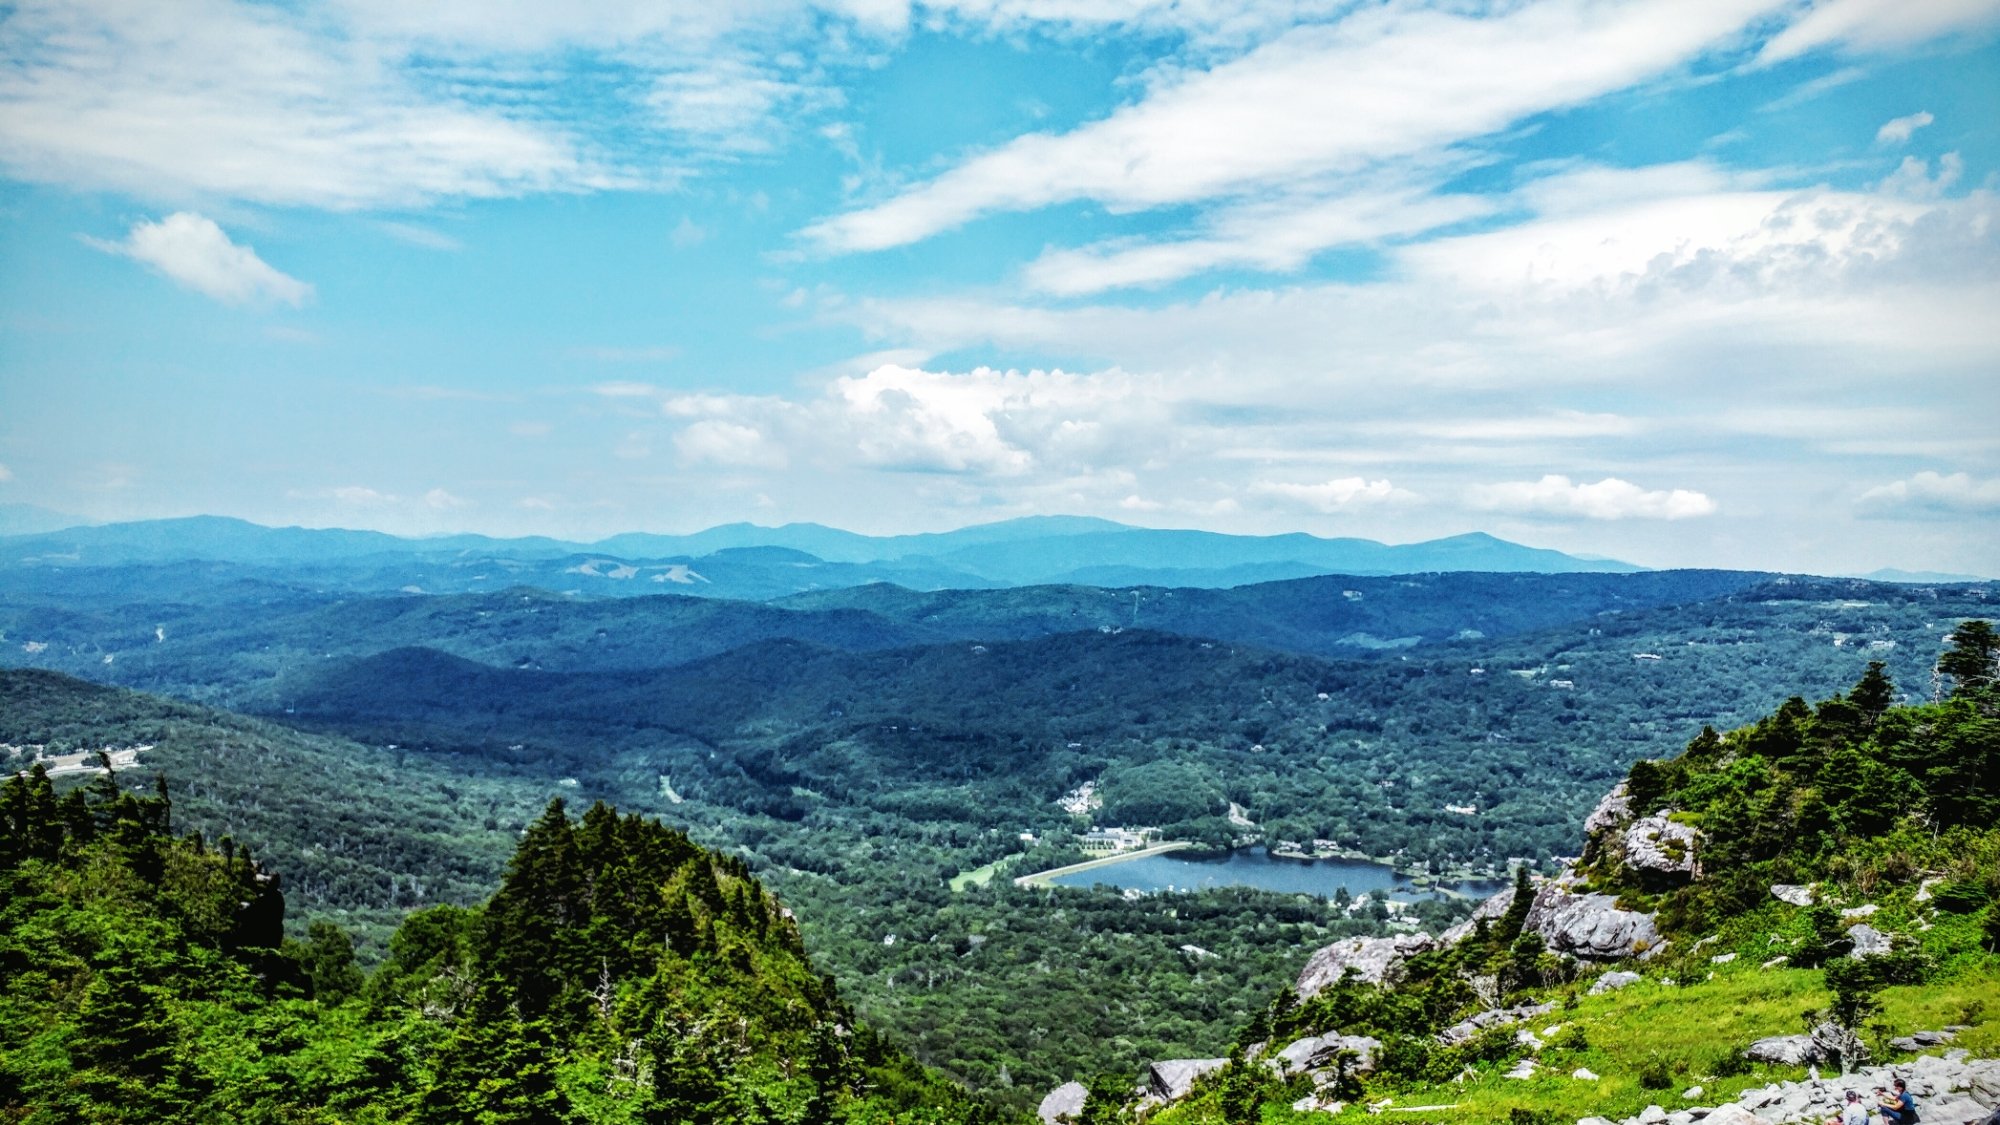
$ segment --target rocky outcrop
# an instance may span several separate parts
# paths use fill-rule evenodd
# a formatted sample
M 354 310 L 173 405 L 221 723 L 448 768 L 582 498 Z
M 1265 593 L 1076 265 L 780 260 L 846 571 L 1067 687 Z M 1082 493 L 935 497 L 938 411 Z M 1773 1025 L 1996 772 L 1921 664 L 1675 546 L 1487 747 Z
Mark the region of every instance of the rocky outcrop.
M 1226 1065 L 1228 1058 L 1184 1059 L 1159 1061 L 1150 1064 L 1142 1078 L 1143 1095 L 1159 1102 L 1174 1102 L 1186 1097 L 1197 1079 Z
M 1909 1036 L 1890 1039 L 1890 1045 L 1897 1050 L 1915 1052 L 1949 1043 L 1956 1038 L 1955 1032 L 1951 1030 L 1935 1031 L 1916 1031 Z
M 1685 881 L 1698 875 L 1698 851 L 1701 834 L 1693 827 L 1674 822 L 1663 814 L 1641 818 L 1626 828 L 1621 837 L 1622 858 L 1626 867 L 1654 880 Z
M 1059 1125 L 1063 1122 L 1080 1119 L 1088 1094 L 1086 1087 L 1080 1082 L 1073 1081 L 1064 1084 L 1051 1091 L 1041 1102 L 1037 1111 L 1039 1119 L 1044 1125 Z
M 1655 914 L 1621 910 L 1614 895 L 1577 892 L 1568 877 L 1543 885 L 1528 912 L 1525 928 L 1540 935 L 1550 950 L 1588 960 L 1618 960 L 1635 957 L 1644 958 L 1656 954 L 1664 945 Z
M 1402 963 L 1412 957 L 1438 947 L 1438 940 L 1426 934 L 1408 934 L 1389 937 L 1347 939 L 1322 948 L 1312 955 L 1297 980 L 1296 991 L 1301 1001 L 1347 975 L 1351 980 L 1372 984 L 1394 983 L 1398 978 Z

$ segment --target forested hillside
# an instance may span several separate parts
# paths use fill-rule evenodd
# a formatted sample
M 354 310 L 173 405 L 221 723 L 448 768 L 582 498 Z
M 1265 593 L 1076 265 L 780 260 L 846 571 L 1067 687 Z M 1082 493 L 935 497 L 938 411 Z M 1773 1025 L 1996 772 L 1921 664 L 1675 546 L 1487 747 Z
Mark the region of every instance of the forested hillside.
M 807 943 L 864 1012 L 953 1076 L 1022 1104 L 1085 1058 L 1106 1069 L 1199 1050 L 1248 1018 L 1313 945 L 1382 927 L 1331 904 L 1242 889 L 1140 899 L 961 879 L 1002 860 L 1016 873 L 1062 861 L 1075 834 L 1091 824 L 1148 824 L 1209 846 L 1318 839 L 1417 869 L 1500 871 L 1509 856 L 1542 862 L 1575 851 L 1584 813 L 1635 759 L 1669 753 L 1704 723 L 1737 727 L 1801 691 L 1814 698 L 1843 689 L 1879 658 L 1907 700 L 1930 696 L 1929 655 L 1957 619 L 1979 614 L 1989 590 L 1796 579 L 1755 584 L 1684 605 L 1670 600 L 1712 579 L 1698 575 L 1413 578 L 1291 599 L 1289 587 L 1145 593 L 1142 615 L 1169 602 L 1263 629 L 1292 604 L 1317 606 L 1299 627 L 1323 638 L 1373 612 L 1383 631 L 1420 619 L 1432 641 L 1343 660 L 1112 623 L 1061 632 L 1071 606 L 1126 613 L 1106 591 L 1065 589 L 961 597 L 872 591 L 873 605 L 738 606 L 676 598 L 607 604 L 521 591 L 506 598 L 323 599 L 286 618 L 250 604 L 183 607 L 189 618 L 149 626 L 150 608 L 12 606 L 6 655 L 257 710 L 264 722 L 184 710 L 185 737 L 115 736 L 160 744 L 141 764 L 183 778 L 183 812 L 293 870 L 301 902 L 345 913 L 373 959 L 399 912 L 424 902 L 472 903 L 490 886 L 515 835 L 553 793 L 645 811 L 739 856 L 799 908 Z M 70 683 L 76 697 L 64 738 L 88 742 L 89 722 L 183 706 Z M 24 652 L 21 620 L 84 622 L 75 644 Z M 1477 612 L 1501 631 L 1582 607 L 1573 623 L 1474 639 L 1441 632 Z M 0 741 L 47 741 L 40 705 L 0 707 Z M 1089 819 L 1074 818 L 1055 802 L 1087 781 L 1104 801 Z M 797 621 L 845 623 L 848 640 L 801 641 L 786 634 Z M 90 648 L 108 622 L 134 647 Z M 942 642 L 900 639 L 937 629 L 975 633 Z M 724 652 L 698 653 L 730 635 L 750 639 Z
M 1796 696 L 1756 723 L 1721 734 L 1705 727 L 1672 759 L 1638 761 L 1594 813 L 1580 863 L 1536 888 L 1526 878 L 1442 941 L 1344 954 L 1282 994 L 1238 1035 L 1232 1060 L 1160 1122 L 1287 1121 L 1286 1105 L 1432 1104 L 1432 1121 L 1552 1121 L 1635 1115 L 1649 1102 L 1713 1104 L 1743 1095 L 1747 1109 L 1827 1096 L 1821 1086 L 1792 1095 L 1757 1092 L 1767 1081 L 1799 1078 L 1809 1062 L 1838 1072 L 1952 1043 L 1989 1057 L 2000 1053 L 2000 1014 L 1990 1003 L 2000 982 L 2000 650 L 1988 621 L 1962 622 L 1937 667 L 1950 693 L 1940 702 L 1900 707 L 1880 664 L 1871 665 L 1851 688 L 1810 704 Z M 1313 1036 L 1319 1064 L 1275 1070 L 1257 1058 Z M 1099 1119 L 1114 1117 L 1114 1084 L 1099 1084 Z M 1933 1106 L 1925 1120 L 1967 1120 Z M 1959 1092 L 1999 1094 L 1976 1082 Z M 1940 1038 L 1904 1038 L 1949 1026 Z M 1948 1102 L 1952 1088 L 1925 1091 Z
M 496 892 L 478 908 L 434 907 L 410 916 L 391 938 L 389 958 L 368 975 L 357 971 L 348 936 L 333 925 L 312 924 L 303 943 L 284 938 L 283 872 L 267 869 L 234 840 L 172 835 L 170 792 L 135 797 L 109 775 L 59 797 L 40 768 L 0 789 L 0 1108 L 0 1118 L 26 1123 L 278 1121 L 533 1124 L 570 1120 L 698 1125 L 705 1123 L 966 1122 L 998 1119 L 857 1023 L 830 980 L 814 973 L 792 919 L 738 862 L 704 851 L 670 828 L 596 804 L 576 823 L 556 801 L 523 834 Z

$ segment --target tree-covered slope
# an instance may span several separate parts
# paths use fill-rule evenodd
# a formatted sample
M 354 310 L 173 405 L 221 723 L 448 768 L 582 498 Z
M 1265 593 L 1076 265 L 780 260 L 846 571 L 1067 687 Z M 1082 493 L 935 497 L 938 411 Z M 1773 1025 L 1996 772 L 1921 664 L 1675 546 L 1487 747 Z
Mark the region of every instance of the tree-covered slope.
M 167 795 L 135 797 L 108 775 L 59 798 L 40 768 L 0 788 L 0 1120 L 28 1123 L 253 1121 L 499 1123 L 952 1122 L 994 1117 L 858 1024 L 831 984 L 812 970 L 793 919 L 741 866 L 654 822 L 596 806 L 574 823 L 558 800 L 525 831 L 494 896 L 478 908 L 438 907 L 411 916 L 394 935 L 388 960 L 367 978 L 356 970 L 346 934 L 314 924 L 305 943 L 284 940 L 282 881 L 230 841 L 171 835 Z
M 1362 1104 L 1431 1105 L 1430 1121 L 1568 1122 L 1587 1115 L 1635 1118 L 1648 1103 L 1712 1106 L 1744 1095 L 1742 1110 L 1824 1101 L 1826 1087 L 1750 1092 L 1802 1076 L 1809 1062 L 1842 1074 L 1874 1060 L 1907 1060 L 1927 1046 L 1902 1037 L 1950 1028 L 1949 1041 L 1986 1057 L 2000 1055 L 2000 1012 L 1989 1003 L 2000 985 L 2000 648 L 1987 621 L 1961 622 L 1937 668 L 1950 693 L 1938 701 L 1900 707 L 1879 663 L 1850 688 L 1810 705 L 1796 696 L 1760 721 L 1724 734 L 1705 728 L 1674 758 L 1640 761 L 1594 813 L 1581 860 L 1559 878 L 1531 887 L 1526 873 L 1470 926 L 1436 942 L 1420 941 L 1370 957 L 1345 950 L 1317 978 L 1310 972 L 1240 1033 L 1231 1062 L 1156 1121 L 1234 1125 L 1358 1115 Z M 1280 1075 L 1265 1062 L 1283 1045 L 1328 1035 L 1314 1064 Z M 1942 1102 L 2000 1094 L 1980 1081 L 1926 1093 Z M 1113 1120 L 1119 1099 L 1101 1093 L 1092 1112 Z M 1635 973 L 1600 975 L 1620 959 Z M 1968 1120 L 1927 1111 L 1926 1120 Z

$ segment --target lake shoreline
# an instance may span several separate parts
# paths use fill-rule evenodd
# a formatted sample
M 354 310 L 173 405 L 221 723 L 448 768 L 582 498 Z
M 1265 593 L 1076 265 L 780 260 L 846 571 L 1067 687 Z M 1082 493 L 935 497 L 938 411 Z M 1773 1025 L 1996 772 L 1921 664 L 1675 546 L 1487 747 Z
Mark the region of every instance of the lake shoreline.
M 1014 884 L 1021 887 L 1044 886 L 1057 877 L 1069 875 L 1194 847 L 1190 841 L 1171 841 L 1145 848 L 1099 857 L 1079 863 L 1020 876 L 1014 878 Z
M 1017 877 L 1016 886 L 1105 886 L 1148 893 L 1195 889 L 1201 886 L 1245 886 L 1283 893 L 1311 894 L 1331 898 L 1344 886 L 1357 895 L 1368 893 L 1406 899 L 1441 898 L 1480 901 L 1504 885 L 1500 879 L 1409 874 L 1374 857 L 1311 857 L 1287 854 L 1267 847 L 1237 849 L 1219 857 L 1187 843 L 1174 842 Z M 1217 869 L 1227 869 L 1237 877 L 1214 883 L 1206 877 Z M 1075 877 L 1102 870 L 1107 878 L 1089 883 Z M 1286 872 L 1312 873 L 1304 881 Z M 1190 885 L 1182 882 L 1190 874 L 1200 879 Z

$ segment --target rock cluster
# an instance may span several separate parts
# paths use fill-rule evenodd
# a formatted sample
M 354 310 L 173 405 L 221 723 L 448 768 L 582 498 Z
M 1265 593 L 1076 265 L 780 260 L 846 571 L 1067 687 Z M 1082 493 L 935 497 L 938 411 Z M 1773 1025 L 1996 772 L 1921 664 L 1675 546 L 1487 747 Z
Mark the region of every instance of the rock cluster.
M 1588 995 L 1599 995 L 1626 987 L 1643 979 L 1639 973 L 1619 970 L 1605 973 L 1592 983 L 1588 991 Z
M 1486 1029 L 1521 1022 L 1552 1011 L 1555 1005 L 1548 1003 L 1522 1005 L 1512 1008 L 1483 1011 L 1448 1027 L 1438 1034 L 1439 1041 L 1447 1045 L 1454 1046 L 1470 1040 Z
M 1894 1066 L 1864 1069 L 1842 1078 L 1777 1083 L 1745 1091 L 1735 1102 L 1712 1108 L 1696 1107 L 1670 1113 L 1653 1105 L 1640 1115 L 1617 1122 L 1597 1117 L 1581 1119 L 1577 1125 L 1688 1125 L 1699 1120 L 1704 1125 L 1785 1125 L 1826 1120 L 1844 1101 L 1845 1091 L 1855 1090 L 1867 1098 L 1876 1085 L 1886 1086 L 1902 1078 L 1917 1101 L 1922 1120 L 1930 1125 L 1964 1125 L 1981 1120 L 2000 1103 L 2000 1059 L 1967 1060 L 1965 1050 L 1952 1050 L 1943 1057 L 1928 1056 Z

